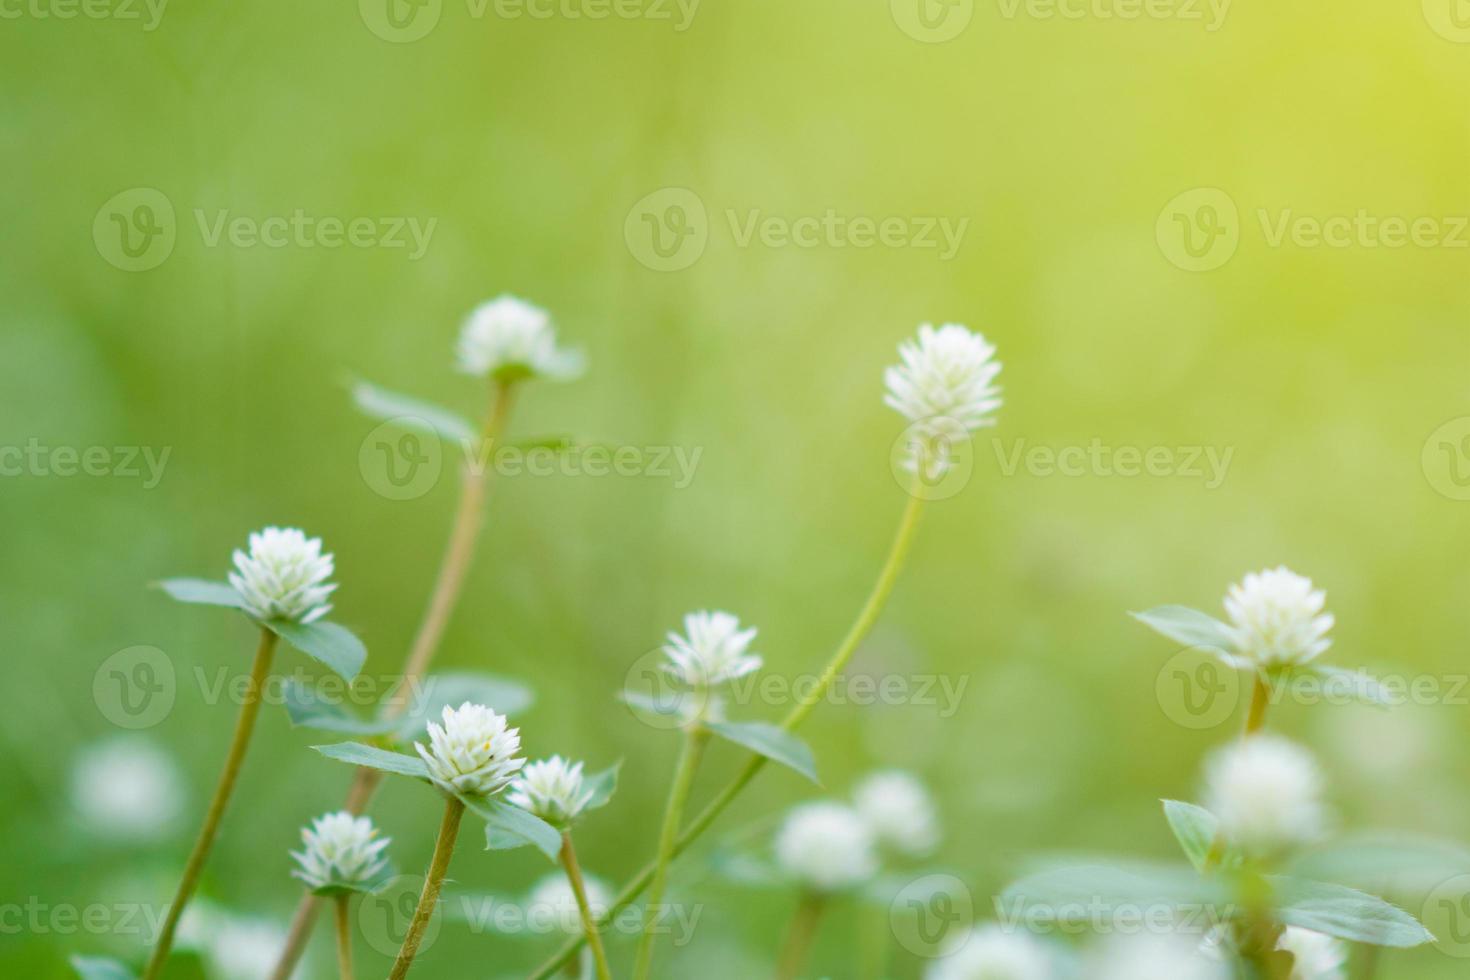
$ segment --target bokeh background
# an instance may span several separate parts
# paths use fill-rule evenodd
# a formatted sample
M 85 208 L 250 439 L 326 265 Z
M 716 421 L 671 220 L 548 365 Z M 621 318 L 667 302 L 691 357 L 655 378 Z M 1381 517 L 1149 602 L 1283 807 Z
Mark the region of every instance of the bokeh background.
M 170 575 L 224 576 L 231 550 L 263 523 L 294 523 L 322 536 L 338 558 L 337 616 L 368 642 L 370 675 L 394 672 L 419 621 L 455 500 L 453 461 L 421 496 L 389 500 L 363 449 L 377 424 L 354 411 L 344 381 L 354 375 L 476 414 L 484 392 L 452 369 L 457 326 L 474 303 L 508 290 L 547 306 L 592 367 L 579 383 L 531 387 L 516 409 L 515 436 L 567 433 L 606 444 L 699 451 L 695 477 L 506 477 L 439 665 L 522 678 L 540 697 L 520 718 L 529 752 L 626 761 L 618 798 L 579 833 L 584 864 L 617 883 L 649 855 L 678 740 L 640 724 L 614 699 L 629 670 L 689 608 L 726 607 L 758 626 L 769 672 L 813 671 L 845 630 L 876 572 L 905 499 L 888 462 L 903 421 L 881 403 L 881 371 L 919 321 L 967 322 L 1000 345 L 1006 400 L 998 428 L 979 434 L 964 491 L 930 506 L 911 564 L 857 670 L 964 684 L 959 703 L 824 706 L 805 729 L 832 796 L 879 766 L 913 769 L 938 795 L 947 835 L 933 866 L 963 875 L 983 907 L 1030 853 L 1063 850 L 1173 856 L 1157 799 L 1192 796 L 1202 754 L 1233 735 L 1238 718 L 1182 724 L 1168 645 L 1125 613 L 1173 601 L 1212 610 L 1245 571 L 1285 562 L 1317 580 L 1338 618 L 1334 662 L 1437 683 L 1440 694 L 1394 711 L 1284 704 L 1272 720 L 1318 752 L 1341 825 L 1468 838 L 1467 543 L 1470 538 L 1470 300 L 1466 105 L 1470 45 L 1450 3 L 1234 4 L 1222 13 L 1179 1 L 1164 16 L 1068 18 L 1002 2 L 930 6 L 931 31 L 902 0 L 715 1 L 635 18 L 509 16 L 456 1 L 397 9 L 402 31 L 374 3 L 168 5 L 159 20 L 54 16 L 64 2 L 36 0 L 0 22 L 0 139 L 9 176 L 0 204 L 0 445 L 168 451 L 162 476 L 60 476 L 28 464 L 0 479 L 5 710 L 0 712 L 0 874 L 6 903 L 52 907 L 166 900 L 221 759 L 235 710 L 205 688 L 248 667 L 250 627 L 220 611 L 174 605 L 147 584 Z M 338 805 L 349 777 L 277 710 L 267 711 L 202 893 L 231 929 L 243 978 L 299 896 L 285 855 L 305 819 Z M 700 852 L 675 882 L 706 905 L 695 944 L 660 958 L 664 976 L 751 977 L 766 972 L 795 899 L 742 891 L 709 878 Z M 212 245 L 201 221 L 293 215 L 436 221 L 427 248 Z M 86 819 L 89 781 L 119 769 L 90 754 L 117 741 L 160 749 L 181 776 L 149 795 L 174 821 L 107 834 Z M 826 233 L 810 248 L 740 238 L 752 213 L 788 221 L 829 212 L 849 218 L 968 222 L 957 249 L 854 245 Z M 1231 453 L 1225 477 L 1053 473 L 1007 462 L 1015 451 L 1098 445 Z M 114 725 L 93 690 L 107 658 L 139 644 L 162 649 L 177 673 L 173 707 L 141 732 Z M 512 977 L 549 952 L 553 939 L 482 935 L 448 923 L 418 969 L 428 977 Z M 128 936 L 7 927 L 0 973 L 63 978 L 69 952 L 136 953 Z M 1393 246 L 1355 229 L 1340 248 L 1272 236 L 1281 218 L 1359 214 L 1433 221 L 1440 243 Z M 403 868 L 426 862 L 437 814 L 426 790 L 394 784 L 374 806 Z M 458 890 L 521 896 L 549 869 L 539 856 L 463 847 L 452 870 Z M 137 187 L 161 193 L 173 211 L 173 250 L 128 272 L 109 213 L 136 218 Z M 768 771 L 717 828 L 732 834 L 819 793 L 786 772 Z M 848 906 L 831 915 L 812 970 L 856 976 L 856 937 L 884 919 Z M 1462 961 L 1429 949 L 1385 956 L 1382 978 L 1460 977 Z M 650 256 L 645 215 L 694 234 L 666 272 Z M 695 797 L 701 802 L 738 758 L 714 750 Z M 917 976 L 922 963 L 895 946 L 890 976 Z M 359 942 L 362 974 L 383 972 L 388 958 Z M 310 976 L 331 976 L 325 946 L 314 949 Z M 1201 259 L 1185 251 L 1185 226 L 1209 244 Z M 777 717 L 786 706 L 753 704 L 748 717 Z

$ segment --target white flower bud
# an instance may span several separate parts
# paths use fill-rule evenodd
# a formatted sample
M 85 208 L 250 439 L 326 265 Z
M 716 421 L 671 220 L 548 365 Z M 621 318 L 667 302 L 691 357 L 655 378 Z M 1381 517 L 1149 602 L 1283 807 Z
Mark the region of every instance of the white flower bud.
M 88 747 L 78 757 L 71 773 L 71 798 L 73 807 L 89 830 L 99 837 L 117 840 L 149 840 L 163 837 L 175 828 L 180 818 L 185 796 L 184 781 L 172 758 L 150 741 L 136 736 L 114 738 Z
M 1227 965 L 1203 951 L 1199 938 L 1181 934 L 1138 933 L 1111 937 L 1092 953 L 1088 960 L 1086 975 L 1091 980 L 1195 980 L 1231 980 Z
M 1057 980 L 1056 959 L 1043 944 L 1028 933 L 1008 931 L 997 925 L 988 925 L 965 932 L 947 944 L 946 952 L 930 964 L 924 973 L 925 980 Z
M 326 601 L 337 585 L 326 582 L 333 573 L 333 555 L 322 552 L 322 541 L 318 538 L 308 538 L 300 529 L 268 527 L 249 536 L 249 552 L 234 551 L 233 562 L 236 570 L 228 575 L 229 583 L 242 598 L 247 612 L 259 620 L 280 619 L 309 624 L 326 615 L 332 607 Z
M 365 816 L 358 817 L 346 811 L 338 811 L 315 819 L 310 827 L 301 829 L 304 851 L 290 853 L 300 867 L 291 873 L 313 890 L 334 886 L 361 886 L 373 882 L 388 866 L 381 854 L 391 841 L 380 837 L 371 819 Z
M 520 747 L 519 730 L 508 727 L 506 718 L 483 705 L 466 702 L 457 709 L 445 705 L 442 714 L 443 726 L 430 722 L 427 727 L 431 747 L 415 742 L 415 748 L 426 764 L 433 782 L 448 792 L 480 796 L 494 795 L 506 787 L 526 761 L 517 757 Z
M 875 773 L 866 778 L 855 790 L 854 799 L 858 812 L 869 825 L 878 841 L 907 856 L 922 857 L 932 853 L 939 843 L 938 821 L 933 801 L 922 783 L 910 773 L 894 770 Z
M 1307 843 L 1320 836 L 1326 820 L 1321 798 L 1324 788 L 1322 775 L 1310 754 L 1286 739 L 1267 735 L 1254 735 L 1216 752 L 1207 763 L 1205 807 L 1217 817 L 1226 840 L 1252 857 L 1267 856 L 1286 848 Z
M 710 687 L 750 674 L 762 666 L 762 658 L 758 655 L 745 653 L 758 631 L 753 628 L 741 630 L 738 618 L 730 613 L 701 611 L 688 614 L 684 617 L 685 635 L 670 632 L 663 650 L 669 661 L 664 668 L 676 679 L 692 687 Z
M 855 887 L 873 876 L 878 869 L 873 837 L 867 825 L 853 809 L 836 802 L 816 802 L 798 806 L 790 812 L 776 837 L 775 850 L 778 863 L 787 874 L 808 888 L 820 892 L 837 892 Z
M 1295 961 L 1289 980 L 1346 980 L 1345 968 L 1348 957 L 1347 949 L 1341 942 L 1329 936 L 1296 927 L 1287 927 L 1278 944 L 1278 949 L 1292 952 Z
M 996 424 L 992 414 L 1001 406 L 1000 389 L 992 384 L 1002 367 L 994 358 L 996 350 L 983 336 L 953 323 L 936 329 L 928 323 L 919 328 L 917 341 L 906 341 L 898 347 L 902 363 L 886 369 L 884 380 L 887 391 L 883 401 L 916 424 L 917 443 L 906 465 L 911 471 L 922 465 L 930 477 L 940 476 L 948 469 L 952 444 L 967 439 L 969 431 Z
M 558 348 L 549 315 L 545 310 L 509 295 L 481 304 L 470 315 L 463 326 L 458 346 L 459 368 L 463 373 L 502 380 L 534 378 L 562 381 L 575 379 L 584 369 L 584 357 L 578 352 Z
M 583 762 L 571 763 L 557 755 L 546 760 L 528 763 L 513 783 L 507 798 L 510 803 L 558 826 L 568 824 L 578 816 L 593 796 L 593 791 L 584 787 Z
M 1229 631 L 1239 654 L 1262 668 L 1309 663 L 1330 647 L 1332 641 L 1325 636 L 1334 623 L 1334 616 L 1324 613 L 1325 592 L 1313 589 L 1312 581 L 1283 567 L 1246 575 L 1241 583 L 1231 587 L 1224 602 L 1229 621 Z

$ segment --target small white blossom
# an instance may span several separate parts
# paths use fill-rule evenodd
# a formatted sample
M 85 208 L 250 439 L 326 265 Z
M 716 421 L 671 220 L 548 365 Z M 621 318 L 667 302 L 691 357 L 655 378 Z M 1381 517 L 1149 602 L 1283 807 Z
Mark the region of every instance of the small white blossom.
M 1322 775 L 1310 754 L 1286 739 L 1267 735 L 1254 735 L 1216 752 L 1207 763 L 1205 807 L 1219 819 L 1221 831 L 1229 842 L 1252 856 L 1268 855 L 1287 847 L 1311 842 L 1321 834 L 1326 820 L 1321 798 L 1324 788 Z
M 208 944 L 206 955 L 210 968 L 210 975 L 217 980 L 264 980 L 271 975 L 276 960 L 287 938 L 286 930 L 276 923 L 265 919 L 225 916 Z M 306 972 L 302 970 L 293 975 L 299 977 Z
M 1314 589 L 1312 581 L 1283 567 L 1246 575 L 1242 582 L 1231 587 L 1224 602 L 1229 621 L 1229 631 L 1238 653 L 1258 667 L 1303 664 L 1313 660 L 1330 647 L 1332 641 L 1325 636 L 1334 623 L 1334 617 L 1324 612 L 1325 592 Z
M 348 811 L 337 811 L 315 819 L 310 828 L 303 828 L 301 835 L 305 846 L 303 851 L 290 854 L 300 866 L 291 873 L 314 890 L 336 885 L 361 886 L 373 882 L 388 866 L 381 854 L 391 841 L 380 837 L 371 819 L 365 816 L 356 817 Z
M 557 873 L 545 876 L 536 885 L 526 900 L 525 911 L 528 928 L 534 932 L 556 930 L 579 936 L 582 932 L 581 917 L 574 893 L 565 875 Z M 605 916 L 611 907 L 611 893 L 603 883 L 591 876 L 583 876 L 588 906 L 594 917 Z
M 1348 955 L 1345 945 L 1330 936 L 1295 927 L 1287 927 L 1278 944 L 1278 949 L 1291 952 L 1295 960 L 1290 980 L 1345 980 L 1345 971 Z
M 545 310 L 512 296 L 506 295 L 478 306 L 469 316 L 463 326 L 458 346 L 459 369 L 465 374 L 509 380 L 528 377 L 562 381 L 575 379 L 584 370 L 584 359 L 580 352 L 558 348 L 550 316 Z
M 281 619 L 303 623 L 310 623 L 326 615 L 332 607 L 326 601 L 337 585 L 326 582 L 334 572 L 333 555 L 323 552 L 320 538 L 308 538 L 300 529 L 268 527 L 250 535 L 248 554 L 238 549 L 233 554 L 234 571 L 227 578 L 243 601 L 247 612 L 259 619 Z
M 966 440 L 970 431 L 996 424 L 992 414 L 1001 406 L 1000 389 L 993 384 L 1002 366 L 993 359 L 997 349 L 982 336 L 954 323 L 937 328 L 925 323 L 919 327 L 917 341 L 907 341 L 898 346 L 902 363 L 886 369 L 884 377 L 886 392 L 884 401 L 915 424 L 916 443 L 912 456 L 905 464 L 912 472 L 922 463 L 929 477 L 938 477 L 948 469 L 952 444 Z
M 777 834 L 775 845 L 777 861 L 786 874 L 813 890 L 821 892 L 835 892 L 849 889 L 871 878 L 879 868 L 871 830 L 854 809 L 839 803 L 823 801 L 801 805 L 792 810 Z
M 1202 950 L 1198 938 L 1178 934 L 1140 933 L 1111 937 L 1097 949 L 1089 960 L 1086 976 L 1092 980 L 1230 980 L 1230 971 L 1225 965 Z
M 880 842 L 909 857 L 922 857 L 932 852 L 939 842 L 938 820 L 933 800 L 921 782 L 910 773 L 893 770 L 874 773 L 865 779 L 855 790 L 854 799 L 858 812 L 868 824 Z
M 948 944 L 946 952 L 925 970 L 925 980 L 1054 980 L 1057 976 L 1055 958 L 1041 942 L 1026 932 L 1013 932 L 996 925 L 987 925 L 962 934 Z M 1141 976 L 1129 980 L 1144 980 Z
M 684 617 L 685 635 L 669 632 L 663 651 L 670 662 L 664 668 L 678 680 L 692 687 L 710 687 L 745 676 L 759 669 L 763 662 L 761 656 L 745 652 L 757 634 L 754 628 L 741 630 L 739 619 L 731 613 L 701 611 L 688 614 Z
M 442 715 L 443 726 L 428 722 L 429 748 L 416 741 L 415 748 L 426 764 L 432 781 L 448 792 L 484 796 L 495 794 L 507 786 L 524 764 L 524 759 L 516 757 L 521 748 L 519 730 L 508 727 L 506 718 L 483 705 L 466 702 L 457 709 L 445 705 Z
M 513 784 L 507 798 L 510 803 L 556 825 L 564 825 L 575 819 L 591 800 L 594 794 L 593 790 L 585 787 L 582 762 L 571 763 L 557 755 L 546 760 L 528 763 Z
M 149 740 L 137 737 L 117 737 L 88 747 L 79 754 L 72 769 L 70 794 L 73 808 L 91 833 L 100 837 L 118 840 L 152 840 L 166 835 L 177 826 L 184 802 L 184 782 L 173 759 Z

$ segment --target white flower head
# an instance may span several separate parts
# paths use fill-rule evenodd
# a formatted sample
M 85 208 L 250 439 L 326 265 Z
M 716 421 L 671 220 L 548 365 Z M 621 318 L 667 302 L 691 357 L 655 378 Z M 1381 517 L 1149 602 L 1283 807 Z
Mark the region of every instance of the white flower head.
M 1091 980 L 1153 980 L 1230 980 L 1230 971 L 1224 963 L 1203 951 L 1198 936 L 1145 932 L 1134 935 L 1119 935 L 1111 937 L 1094 950 L 1088 961 L 1087 977 Z
M 513 296 L 506 295 L 480 305 L 471 312 L 462 329 L 457 350 L 460 371 L 467 374 L 504 380 L 539 378 L 560 381 L 573 380 L 584 371 L 584 358 L 580 352 L 557 347 L 554 327 L 547 311 Z
M 510 803 L 558 826 L 568 824 L 576 818 L 593 798 L 594 791 L 584 785 L 583 762 L 572 763 L 557 755 L 548 759 L 527 764 L 512 785 L 508 797 Z
M 887 368 L 884 377 L 886 392 L 884 402 L 914 423 L 917 438 L 912 457 L 904 464 L 913 472 L 922 464 L 930 477 L 939 477 L 948 469 L 952 444 L 966 440 L 971 431 L 996 424 L 993 414 L 1001 406 L 1000 389 L 993 384 L 1002 366 L 994 360 L 996 349 L 981 335 L 954 323 L 935 328 L 929 324 L 920 325 L 916 339 L 899 344 L 900 364 Z
M 578 935 L 582 933 L 581 917 L 574 893 L 565 875 L 557 873 L 545 876 L 535 885 L 525 902 L 525 911 L 528 927 L 533 931 L 559 930 L 568 934 Z M 587 900 L 590 910 L 595 917 L 605 916 L 611 907 L 611 893 L 605 884 L 591 876 L 585 876 L 584 883 Z
M 704 688 L 718 685 L 747 675 L 759 669 L 763 662 L 760 655 L 746 653 L 757 632 L 755 628 L 741 630 L 739 618 L 727 612 L 698 611 L 684 616 L 685 634 L 670 632 L 663 650 L 669 661 L 664 668 L 678 680 L 692 687 Z
M 1229 631 L 1238 653 L 1260 668 L 1311 662 L 1329 648 L 1332 641 L 1325 636 L 1334 623 L 1334 616 L 1324 612 L 1325 592 L 1314 589 L 1311 580 L 1282 567 L 1246 575 L 1242 582 L 1230 588 L 1224 602 L 1229 621 Z
M 1286 739 L 1267 735 L 1254 735 L 1216 752 L 1207 763 L 1205 807 L 1218 818 L 1221 830 L 1227 840 L 1250 856 L 1268 855 L 1293 846 L 1308 843 L 1319 837 L 1325 826 L 1325 812 L 1321 800 L 1325 782 L 1311 754 Z
M 79 754 L 72 768 L 70 796 L 73 808 L 91 833 L 99 837 L 116 840 L 151 840 L 164 836 L 177 826 L 185 799 L 184 780 L 172 758 L 149 739 L 125 735 L 89 746 Z
M 339 810 L 315 819 L 310 827 L 301 830 L 304 850 L 290 853 L 299 866 L 291 873 L 314 890 L 335 886 L 362 886 L 370 884 L 387 869 L 387 861 L 381 854 L 390 842 L 390 838 L 382 838 L 370 818 Z
M 1291 952 L 1295 958 L 1290 980 L 1344 980 L 1348 953 L 1344 944 L 1327 935 L 1295 927 L 1289 927 L 1284 930 L 1277 949 Z
M 334 572 L 333 555 L 323 552 L 320 538 L 308 538 L 300 529 L 271 527 L 249 535 L 248 553 L 237 549 L 233 554 L 234 571 L 228 575 L 229 582 L 243 600 L 247 612 L 259 619 L 281 619 L 309 624 L 325 616 L 333 607 L 326 601 L 337 586 L 327 581 Z
M 279 952 L 287 938 L 286 930 L 275 922 L 265 919 L 227 916 L 217 924 L 205 954 L 210 967 L 209 975 L 217 980 L 259 980 L 270 975 Z
M 924 980 L 1053 980 L 1057 977 L 1055 957 L 1041 942 L 1028 933 L 1008 930 L 996 925 L 988 925 L 965 932 L 947 944 L 947 951 L 927 967 Z M 1129 980 L 1144 980 L 1141 976 Z
M 442 714 L 443 726 L 429 721 L 427 728 L 431 747 L 415 742 L 415 748 L 426 764 L 433 782 L 448 792 L 482 796 L 492 795 L 504 789 L 524 764 L 525 760 L 517 757 L 521 745 L 519 730 L 508 727 L 507 719 L 484 705 L 466 702 L 456 709 L 445 705 Z
M 859 784 L 854 794 L 856 808 L 880 842 L 909 857 L 922 857 L 932 853 L 939 843 L 938 819 L 932 798 L 922 783 L 911 773 L 895 770 L 874 773 Z
M 878 862 L 871 830 L 854 809 L 840 803 L 824 801 L 800 805 L 791 811 L 776 836 L 775 851 L 778 864 L 785 873 L 808 888 L 825 893 L 844 891 L 863 883 L 878 871 Z

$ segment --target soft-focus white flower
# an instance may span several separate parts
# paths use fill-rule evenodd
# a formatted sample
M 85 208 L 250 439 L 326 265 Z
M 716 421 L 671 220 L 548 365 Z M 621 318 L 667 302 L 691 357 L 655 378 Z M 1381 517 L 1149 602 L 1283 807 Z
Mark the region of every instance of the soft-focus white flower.
M 820 892 L 833 892 L 848 889 L 864 882 L 876 873 L 878 865 L 872 832 L 855 810 L 840 803 L 825 801 L 801 805 L 791 811 L 776 836 L 775 851 L 779 865 L 787 874 L 807 887 Z
M 217 924 L 215 932 L 206 949 L 206 958 L 213 980 L 266 980 L 272 973 L 277 958 L 287 938 L 286 930 L 272 920 L 227 916 Z M 304 969 L 293 975 L 298 978 L 304 975 Z
M 310 828 L 303 828 L 301 835 L 305 846 L 303 851 L 290 854 L 300 866 L 291 873 L 313 889 L 337 885 L 365 885 L 377 878 L 388 865 L 381 852 L 390 844 L 390 838 L 380 838 L 370 818 L 339 810 L 315 819 Z
M 1100 945 L 1088 959 L 1087 980 L 1223 980 L 1229 980 L 1230 972 L 1225 964 L 1203 952 L 1198 938 L 1179 934 L 1140 933 L 1132 936 L 1119 935 L 1111 937 Z
M 526 761 L 517 757 L 520 747 L 519 729 L 508 728 L 507 718 L 482 705 L 465 702 L 457 709 L 445 705 L 442 715 L 443 727 L 430 721 L 427 726 L 431 747 L 415 742 L 415 748 L 426 764 L 432 780 L 448 792 L 487 796 L 505 789 Z
M 922 462 L 928 476 L 939 477 L 948 469 L 952 444 L 966 440 L 970 431 L 995 424 L 993 413 L 1001 406 L 1000 390 L 993 383 L 1002 366 L 994 360 L 996 349 L 981 336 L 960 325 L 948 324 L 937 329 L 926 323 L 919 328 L 917 340 L 904 342 L 898 347 L 902 363 L 886 369 L 884 377 L 886 392 L 884 401 L 915 424 L 916 443 L 911 457 L 903 464 L 913 472 Z
M 997 925 L 987 925 L 964 933 L 948 944 L 946 952 L 928 966 L 924 980 L 1054 980 L 1056 973 L 1056 960 L 1043 944 L 1028 933 L 1008 931 Z M 1145 980 L 1142 975 L 1130 980 Z
M 228 575 L 229 583 L 241 597 L 248 612 L 259 619 L 279 619 L 309 623 L 321 618 L 332 608 L 326 601 L 337 585 L 326 582 L 334 572 L 333 555 L 323 552 L 320 538 L 308 538 L 300 529 L 268 527 L 249 536 L 249 553 L 237 549 L 233 554 L 235 570 Z
M 696 687 L 714 686 L 749 674 L 759 669 L 763 662 L 761 656 L 745 652 L 758 632 L 755 628 L 741 630 L 739 618 L 727 612 L 698 611 L 684 616 L 685 635 L 669 632 L 663 651 L 670 662 L 664 668 L 683 683 Z
M 584 371 L 584 359 L 580 352 L 557 348 L 554 329 L 547 311 L 513 296 L 506 295 L 480 305 L 472 311 L 463 326 L 458 345 L 459 368 L 462 372 L 476 376 L 489 376 L 506 380 L 529 377 L 571 381 Z
M 507 798 L 510 803 L 556 825 L 563 825 L 575 819 L 593 797 L 594 791 L 584 786 L 583 762 L 572 763 L 557 755 L 546 760 L 528 763 L 513 784 Z
M 1291 846 L 1310 842 L 1321 834 L 1326 819 L 1321 801 L 1324 780 L 1311 754 L 1284 738 L 1266 735 L 1253 735 L 1216 752 L 1207 763 L 1205 807 L 1220 820 L 1220 828 L 1227 840 L 1251 855 L 1267 854 Z
M 1239 654 L 1259 667 L 1309 663 L 1330 647 L 1332 641 L 1325 636 L 1334 623 L 1334 617 L 1324 612 L 1325 592 L 1314 589 L 1311 580 L 1282 567 L 1246 575 L 1242 582 L 1230 588 L 1224 602 L 1229 621 L 1229 632 Z
M 578 935 L 582 933 L 580 912 L 572 889 L 564 874 L 556 873 L 543 877 L 536 885 L 526 900 L 525 911 L 528 928 L 534 932 L 556 930 Z M 611 906 L 611 894 L 607 886 L 595 878 L 584 875 L 584 885 L 589 907 L 594 917 L 605 916 Z
M 933 801 L 923 784 L 911 773 L 895 770 L 872 773 L 855 790 L 854 799 L 858 811 L 880 842 L 907 856 L 922 857 L 932 852 L 939 843 L 938 821 Z
M 73 808 L 91 833 L 101 837 L 119 840 L 151 840 L 164 836 L 176 827 L 183 807 L 185 794 L 183 780 L 172 758 L 148 739 L 134 736 L 120 736 L 89 746 L 79 754 L 72 768 L 70 794 Z
M 1278 948 L 1292 953 L 1295 960 L 1290 980 L 1344 980 L 1348 955 L 1346 946 L 1330 936 L 1295 927 L 1287 927 L 1278 944 Z

